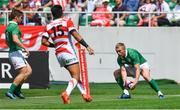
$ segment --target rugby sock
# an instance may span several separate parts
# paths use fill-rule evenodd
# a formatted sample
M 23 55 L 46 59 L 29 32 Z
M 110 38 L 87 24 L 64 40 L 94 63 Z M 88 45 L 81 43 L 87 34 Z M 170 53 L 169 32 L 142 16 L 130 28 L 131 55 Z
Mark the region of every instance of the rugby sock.
M 158 96 L 162 95 L 164 94 L 160 91 L 158 91 Z
M 128 89 L 127 91 L 125 88 L 123 92 L 127 95 L 129 95 Z
M 155 80 L 153 78 L 149 83 L 152 88 L 157 92 L 160 91 L 160 90 Z
M 121 87 L 122 90 L 124 90 L 123 81 L 121 77 L 118 77 L 116 80 L 117 84 Z
M 14 83 L 12 83 L 9 90 L 7 91 L 10 92 L 12 95 L 17 87 L 18 86 L 14 84 Z
M 16 88 L 14 92 L 17 93 L 21 93 L 21 90 L 22 84 L 19 84 Z
M 66 90 L 67 94 L 70 95 L 72 91 L 76 86 L 77 84 L 77 80 L 74 78 L 72 78 L 69 82 L 67 87 Z
M 77 85 L 78 89 L 80 90 L 81 94 L 86 94 L 86 93 L 81 81 L 79 81 Z

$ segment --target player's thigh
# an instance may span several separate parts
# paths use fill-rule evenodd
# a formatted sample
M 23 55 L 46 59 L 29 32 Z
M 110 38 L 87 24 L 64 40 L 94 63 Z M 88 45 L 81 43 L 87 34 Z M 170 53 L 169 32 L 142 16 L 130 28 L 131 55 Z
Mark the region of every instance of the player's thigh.
M 27 64 L 26 69 L 27 67 L 27 73 L 25 74 L 30 75 L 32 74 L 32 69 L 28 62 L 26 60 L 26 66 Z
M 70 74 L 74 75 L 75 74 L 79 74 L 80 72 L 80 70 L 79 63 L 76 63 L 65 67 L 70 73 Z
M 19 74 L 23 74 L 25 76 L 27 72 L 28 71 L 26 66 L 19 68 L 16 70 L 18 73 Z
M 143 63 L 145 64 L 140 65 L 141 70 L 141 74 L 146 81 L 150 81 L 151 79 L 150 72 L 150 68 L 148 63 Z
M 141 74 L 146 81 L 150 81 L 151 80 L 150 71 L 148 68 L 142 68 L 141 73 Z
M 69 72 L 72 78 L 74 78 L 79 81 L 80 79 L 80 71 L 79 64 L 77 63 L 75 64 L 70 65 L 66 67 L 65 67 Z

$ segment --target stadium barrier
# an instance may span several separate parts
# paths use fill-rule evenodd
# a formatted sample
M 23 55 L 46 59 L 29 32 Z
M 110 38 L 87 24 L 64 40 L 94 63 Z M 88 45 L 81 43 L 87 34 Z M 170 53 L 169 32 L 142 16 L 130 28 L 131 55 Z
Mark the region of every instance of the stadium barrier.
M 42 45 L 41 44 L 41 36 L 39 36 L 43 33 L 41 32 L 44 32 L 45 27 L 41 26 L 20 26 L 20 31 L 21 29 L 23 36 L 22 34 L 22 39 L 24 43 L 25 46 L 31 51 L 47 51 L 48 48 Z M 6 26 L 0 25 L 0 51 L 7 51 L 7 46 L 5 42 L 5 32 L 4 34 Z
M 33 70 L 33 72 L 32 74 L 28 79 L 22 86 L 22 88 L 27 88 L 25 89 L 32 88 L 48 88 L 49 84 L 49 63 L 48 59 L 49 57 L 49 53 L 46 51 L 31 51 L 30 54 L 29 58 L 26 59 L 31 66 Z M 2 51 L 0 53 L 0 88 L 9 88 L 13 80 L 17 74 L 14 69 L 12 65 L 9 60 L 8 56 L 8 52 Z
M 180 39 L 179 35 L 180 35 L 179 27 L 155 27 L 157 28 L 151 27 L 153 28 L 141 27 L 137 28 L 131 27 L 121 27 L 117 28 L 111 27 L 106 28 L 98 27 L 90 27 L 92 28 L 82 26 L 79 30 L 80 33 L 89 44 L 95 51 L 95 55 L 93 56 L 89 56 L 86 52 L 87 56 L 87 65 L 89 76 L 89 81 L 92 82 L 98 82 L 102 83 L 103 82 L 115 82 L 115 80 L 113 74 L 114 70 L 118 69 L 119 67 L 117 63 L 117 55 L 115 51 L 115 47 L 116 43 L 120 42 L 124 42 L 128 48 L 134 48 L 140 51 L 145 57 L 150 65 L 151 72 L 151 76 L 155 79 L 169 79 L 174 80 L 179 83 L 180 83 L 180 56 L 180 52 L 179 47 L 180 49 L 180 42 L 179 44 Z M 140 79 L 143 80 L 142 76 Z

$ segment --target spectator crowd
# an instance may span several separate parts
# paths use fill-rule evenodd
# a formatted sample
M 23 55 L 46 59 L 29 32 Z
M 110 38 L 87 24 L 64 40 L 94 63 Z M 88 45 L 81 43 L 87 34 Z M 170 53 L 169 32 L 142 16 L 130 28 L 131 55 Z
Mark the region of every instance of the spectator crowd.
M 57 5 L 57 4 L 62 6 L 64 11 L 71 12 L 76 12 L 76 11 L 80 13 L 79 20 L 79 24 L 82 26 L 88 25 L 93 26 L 107 26 L 105 27 L 112 26 L 180 26 L 180 0 L 1 0 L 0 3 L 0 24 L 4 23 L 5 19 L 7 19 L 6 13 L 2 12 L 5 11 L 11 10 L 14 8 L 27 12 L 23 18 L 23 23 L 21 24 L 32 25 L 45 25 L 51 21 L 51 14 L 46 12 L 49 12 L 52 5 Z M 44 12 L 42 13 L 38 13 L 39 10 L 39 12 Z M 83 13 L 83 12 L 87 12 L 88 13 Z

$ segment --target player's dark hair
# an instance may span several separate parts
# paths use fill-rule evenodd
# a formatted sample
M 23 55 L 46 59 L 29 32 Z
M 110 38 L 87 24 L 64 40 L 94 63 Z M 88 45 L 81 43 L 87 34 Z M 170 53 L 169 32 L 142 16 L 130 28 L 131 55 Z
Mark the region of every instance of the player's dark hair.
M 15 19 L 13 18 L 18 17 L 23 16 L 23 12 L 19 10 L 13 8 L 11 14 L 11 19 Z
M 124 51 L 126 48 L 126 47 L 124 43 L 119 42 L 119 43 L 116 44 L 116 48 L 118 48 L 120 46 L 124 47 Z
M 63 14 L 63 11 L 61 6 L 59 5 L 55 5 L 51 8 L 51 12 L 52 14 L 54 19 L 60 18 Z
M 177 0 L 177 4 L 180 5 L 180 0 Z

